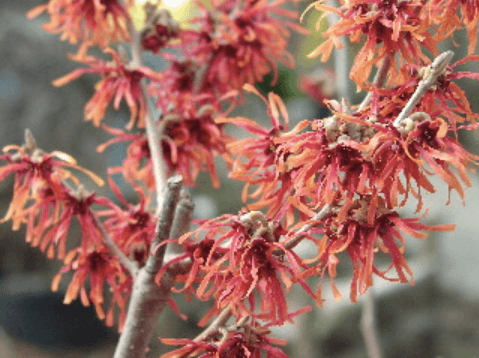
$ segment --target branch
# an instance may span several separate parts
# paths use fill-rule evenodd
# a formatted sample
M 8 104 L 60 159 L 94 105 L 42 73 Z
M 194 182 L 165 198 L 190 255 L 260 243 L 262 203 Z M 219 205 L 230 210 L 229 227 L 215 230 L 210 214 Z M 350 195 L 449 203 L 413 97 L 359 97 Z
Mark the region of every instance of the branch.
M 174 215 L 179 198 L 182 182 L 181 176 L 174 176 L 167 181 L 159 219 L 156 226 L 155 235 L 146 264 L 140 271 L 134 285 L 127 312 L 126 322 L 113 358 L 143 358 L 159 316 L 167 303 L 170 292 L 176 277 L 169 270 L 162 275 L 160 285 L 155 284 L 155 277 L 162 264 L 165 246 L 155 251 L 157 245 L 169 238 Z
M 163 189 L 167 180 L 167 169 L 163 157 L 163 152 L 160 138 L 163 137 L 163 133 L 158 132 L 154 118 L 154 112 L 151 107 L 148 97 L 144 80 L 141 80 L 140 85 L 145 102 L 148 106 L 148 110 L 145 115 L 146 133 L 151 156 L 156 187 L 156 199 L 158 208 L 162 206 L 162 195 Z M 139 67 L 143 66 L 141 55 L 141 42 L 140 33 L 135 28 L 131 20 L 129 23 L 129 28 L 132 38 L 132 65 L 135 67 Z
M 349 66 L 348 41 L 342 37 L 338 39 L 342 46 L 342 48 L 335 47 L 334 52 L 334 60 L 335 72 L 336 86 L 338 90 L 339 100 L 346 99 L 349 103 L 350 99 L 349 91 L 350 93 L 349 78 Z M 341 19 L 336 13 L 332 12 L 329 15 L 329 25 L 331 26 L 339 21 Z M 338 0 L 332 1 L 332 6 L 339 7 Z
M 397 128 L 400 126 L 402 121 L 409 116 L 409 115 L 422 98 L 429 90 L 433 86 L 437 83 L 437 79 L 442 75 L 451 61 L 455 53 L 451 51 L 446 51 L 441 54 L 435 58 L 431 65 L 427 67 L 422 79 L 419 83 L 414 93 L 411 97 L 394 122 L 393 125 Z
M 223 327 L 230 317 L 231 317 L 232 311 L 230 307 L 231 306 L 227 306 L 210 325 L 210 326 L 194 339 L 195 342 L 200 342 L 205 340 L 211 335 L 215 333 L 222 327 Z
M 148 259 L 144 268 L 153 275 L 157 274 L 163 263 L 163 259 L 166 248 L 166 244 L 157 249 L 156 249 L 162 242 L 170 238 L 171 229 L 173 225 L 176 208 L 180 197 L 180 192 L 182 184 L 182 176 L 176 175 L 167 180 L 166 191 L 163 196 L 162 207 L 158 208 L 160 211 L 160 215 L 158 219 L 155 231 L 155 236 L 151 245 Z
M 310 220 L 312 220 L 316 221 L 324 219 L 326 216 L 330 214 L 332 208 L 332 204 L 327 204 Z M 298 235 L 292 239 L 285 244 L 285 248 L 290 250 L 297 246 L 302 240 L 305 237 L 302 235 Z M 306 224 L 296 232 L 300 234 L 310 229 L 313 225 L 314 224 Z
M 174 277 L 167 272 L 162 276 L 160 286 L 154 282 L 155 275 L 142 268 L 134 285 L 128 308 L 126 321 L 124 328 L 114 354 L 113 358 L 144 358 L 149 343 L 159 316 L 166 305 L 168 301 L 169 294 L 174 283 Z
M 94 220 L 95 224 L 100 231 L 104 239 L 103 241 L 105 245 L 110 250 L 113 255 L 117 257 L 122 265 L 126 267 L 133 279 L 136 280 L 139 271 L 137 263 L 134 261 L 129 259 L 120 249 L 109 234 L 101 221 L 97 217 L 94 212 L 90 210 L 90 213 Z
M 193 217 L 194 204 L 192 202 L 190 196 L 186 190 L 182 190 L 180 193 L 180 199 L 177 205 L 171 230 L 170 235 L 170 239 L 177 239 L 184 234 L 189 231 Z M 169 249 L 173 252 L 178 253 L 182 252 L 183 246 L 175 242 L 169 244 Z
M 377 87 L 382 87 L 385 81 L 387 73 L 388 73 L 390 67 L 391 61 L 389 57 L 385 57 L 382 62 L 380 67 L 376 73 L 376 74 L 373 80 L 373 84 Z M 358 112 L 362 111 L 366 106 L 368 106 L 372 98 L 372 93 L 370 90 L 358 108 L 357 111 Z
M 376 319 L 375 308 L 374 295 L 371 287 L 368 292 L 364 297 L 364 300 L 362 304 L 362 314 L 360 327 L 366 345 L 368 357 L 371 358 L 381 358 L 382 356 L 376 325 Z
M 195 74 L 193 82 L 193 93 L 197 94 L 201 91 L 203 86 L 204 86 L 204 82 L 211 65 L 211 57 L 213 56 L 210 56 L 209 60 L 198 69 Z

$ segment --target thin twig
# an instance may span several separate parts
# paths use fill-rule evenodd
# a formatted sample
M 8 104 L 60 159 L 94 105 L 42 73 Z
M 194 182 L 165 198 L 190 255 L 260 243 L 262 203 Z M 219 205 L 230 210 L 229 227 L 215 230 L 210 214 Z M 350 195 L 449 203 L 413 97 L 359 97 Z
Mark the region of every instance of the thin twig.
M 105 245 L 112 253 L 114 255 L 118 258 L 121 264 L 127 269 L 134 280 L 137 278 L 139 269 L 137 263 L 126 256 L 120 249 L 116 244 L 113 239 L 109 234 L 101 221 L 97 217 L 94 212 L 90 210 L 90 214 L 94 220 L 95 224 L 100 231 L 103 237 L 103 241 Z
M 200 342 L 206 339 L 211 335 L 215 333 L 222 327 L 223 327 L 230 317 L 231 317 L 232 311 L 229 305 L 227 307 L 223 309 L 221 313 L 218 316 L 210 325 L 210 326 L 194 339 L 195 342 Z
M 374 292 L 371 287 L 364 296 L 362 304 L 361 331 L 364 339 L 368 354 L 368 358 L 381 358 L 382 356 L 378 335 L 376 324 L 376 317 L 374 296 Z
M 442 75 L 454 56 L 454 52 L 450 51 L 447 51 L 442 53 L 437 57 L 434 60 L 431 65 L 427 68 L 422 80 L 419 82 L 418 86 L 413 94 L 401 112 L 395 120 L 393 124 L 397 129 L 403 120 L 409 116 L 409 115 L 422 98 L 429 90 L 433 86 L 437 83 L 437 79 Z
M 144 100 L 147 105 L 148 109 L 145 115 L 146 132 L 153 168 L 156 187 L 156 194 L 157 208 L 162 207 L 162 194 L 167 178 L 167 172 L 165 163 L 163 157 L 163 152 L 160 139 L 163 135 L 163 133 L 159 133 L 154 118 L 154 112 L 150 104 L 147 93 L 146 87 L 143 78 L 140 83 Z M 131 65 L 135 67 L 139 67 L 143 66 L 141 55 L 141 40 L 139 32 L 135 28 L 132 22 L 130 20 L 129 28 L 132 38 L 132 43 L 131 47 L 132 55 L 132 60 Z
M 195 72 L 195 76 L 193 82 L 193 93 L 199 93 L 204 85 L 204 82 L 206 78 L 206 76 L 209 70 L 211 65 L 211 61 L 212 57 L 210 55 L 210 59 L 204 64 Z
M 324 219 L 326 216 L 330 214 L 332 206 L 331 204 L 327 204 L 310 220 L 316 221 Z M 285 248 L 290 250 L 297 246 L 302 240 L 305 237 L 302 235 L 297 235 L 292 239 L 285 244 Z M 310 229 L 314 224 L 306 224 L 297 231 L 297 234 L 300 234 Z
M 175 215 L 170 234 L 170 238 L 174 239 L 178 238 L 189 230 L 193 217 L 193 211 L 195 207 L 188 192 L 183 189 L 180 193 L 180 198 L 177 206 Z
M 342 37 L 338 40 L 342 44 L 342 48 L 334 48 L 334 62 L 336 82 L 337 91 L 339 95 L 340 100 L 344 99 L 350 103 L 350 99 L 349 70 L 349 65 L 348 42 Z M 332 12 L 329 15 L 330 27 L 341 19 L 336 13 Z M 337 0 L 332 1 L 334 7 L 339 7 Z
M 373 84 L 377 87 L 382 87 L 386 79 L 386 76 L 389 70 L 391 63 L 390 57 L 389 56 L 384 58 L 379 69 L 378 70 L 373 80 Z M 372 93 L 370 90 L 358 108 L 357 111 L 358 112 L 362 111 L 366 106 L 368 106 L 371 101 L 372 97 Z

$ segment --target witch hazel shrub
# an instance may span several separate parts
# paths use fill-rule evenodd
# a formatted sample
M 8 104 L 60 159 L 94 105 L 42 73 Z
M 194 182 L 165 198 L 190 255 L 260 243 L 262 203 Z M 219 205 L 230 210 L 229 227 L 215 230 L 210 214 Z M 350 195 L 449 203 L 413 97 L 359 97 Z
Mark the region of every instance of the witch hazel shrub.
M 479 74 L 462 70 L 462 65 L 476 62 L 478 3 L 473 1 L 438 0 L 410 1 L 339 1 L 334 6 L 324 1 L 310 2 L 303 14 L 321 11 L 320 21 L 333 12 L 339 19 L 322 33 L 323 40 L 309 56 L 325 60 L 346 40 L 360 45 L 348 75 L 364 93 L 364 100 L 355 106 L 344 100 L 323 99 L 332 114 L 328 118 L 306 119 L 290 128 L 288 110 L 275 93 L 261 94 L 254 86 L 270 74 L 277 82 L 279 64 L 293 67 L 295 61 L 287 46 L 292 32 L 309 34 L 300 24 L 300 1 L 272 0 L 191 0 L 198 11 L 184 22 L 177 22 L 166 8 L 155 2 L 139 5 L 133 0 L 53 0 L 28 12 L 30 19 L 46 12 L 44 29 L 79 47 L 69 58 L 79 63 L 79 68 L 52 83 L 61 87 L 89 73 L 99 77 L 92 97 L 85 105 L 84 118 L 111 134 L 111 140 L 98 146 L 98 152 L 126 141 L 126 157 L 119 166 L 109 168 L 104 179 L 81 167 L 71 155 L 57 151 L 46 153 L 39 146 L 30 131 L 26 129 L 24 145 L 6 145 L 0 158 L 0 180 L 14 176 L 11 205 L 0 222 L 11 222 L 13 231 L 25 227 L 27 242 L 64 265 L 52 280 L 52 290 L 57 290 L 66 273 L 72 273 L 64 303 L 79 299 L 85 306 L 94 305 L 99 318 L 122 332 L 114 357 L 144 357 L 160 313 L 167 305 L 185 319 L 175 302 L 179 294 L 211 304 L 211 308 L 198 323 L 205 330 L 195 338 L 161 338 L 163 344 L 177 346 L 161 357 L 287 357 L 280 347 L 288 342 L 269 336 L 270 330 L 312 310 L 310 306 L 293 311 L 288 306 L 287 293 L 296 284 L 321 308 L 323 285 L 330 285 L 337 300 L 343 295 L 334 284 L 338 267 L 345 258 L 353 265 L 349 298 L 353 303 L 373 285 L 373 277 L 401 283 L 413 282 L 413 273 L 405 258 L 406 237 L 425 239 L 429 231 L 453 231 L 454 225 L 425 225 L 422 195 L 436 191 L 429 178 L 437 176 L 464 201 L 466 188 L 472 185 L 468 174 L 479 161 L 458 142 L 458 132 L 477 129 L 478 114 L 472 111 L 466 95 L 455 80 L 463 78 L 478 80 Z M 190 232 L 193 206 L 184 186 L 194 186 L 200 172 L 208 172 L 215 187 L 220 185 L 214 160 L 220 155 L 226 162 L 230 178 L 244 182 L 243 211 L 197 222 L 198 228 Z M 249 117 L 231 116 L 232 109 L 245 102 L 244 92 L 250 92 L 262 99 L 271 124 L 265 127 Z M 468 56 L 458 59 L 451 50 L 439 54 L 438 45 L 464 28 L 468 36 Z M 132 114 L 124 129 L 109 127 L 102 121 L 109 107 L 117 110 L 124 101 Z M 76 174 L 84 172 L 98 185 L 108 184 L 117 199 L 111 199 L 86 190 Z M 169 63 L 161 72 L 143 65 L 141 52 L 149 52 Z M 128 202 L 112 177 L 120 174 L 138 195 L 136 202 Z M 69 233 L 73 221 L 81 227 L 80 245 L 70 249 Z M 297 245 L 306 239 L 315 250 L 306 260 L 294 251 Z M 238 140 L 225 133 L 226 126 L 236 126 L 250 135 Z M 399 210 L 411 201 L 416 207 L 416 217 L 404 217 Z M 145 12 L 141 28 L 134 27 L 132 17 L 135 8 Z M 384 270 L 377 267 L 376 256 L 389 256 L 390 266 Z M 92 48 L 102 49 L 104 56 L 92 56 Z M 319 89 L 310 84 L 306 90 L 317 93 Z M 167 248 L 175 254 L 165 258 Z

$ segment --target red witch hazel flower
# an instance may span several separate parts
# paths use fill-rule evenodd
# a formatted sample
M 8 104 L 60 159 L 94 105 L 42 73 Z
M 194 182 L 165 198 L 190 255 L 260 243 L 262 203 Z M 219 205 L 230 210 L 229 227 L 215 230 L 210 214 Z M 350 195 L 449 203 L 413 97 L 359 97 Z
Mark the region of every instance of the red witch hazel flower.
M 38 212 L 28 209 L 34 206 L 40 210 L 42 200 L 51 201 L 53 197 L 57 197 L 63 195 L 65 189 L 62 181 L 69 179 L 78 184 L 78 179 L 65 168 L 73 168 L 84 172 L 92 178 L 98 185 L 103 185 L 103 180 L 89 171 L 78 166 L 75 159 L 64 153 L 56 151 L 48 154 L 36 147 L 35 140 L 28 129 L 25 134 L 25 145 L 21 146 L 12 145 L 6 146 L 3 150 L 6 154 L 0 156 L 0 160 L 6 161 L 7 165 L 0 167 L 0 181 L 4 179 L 11 173 L 15 173 L 13 198 L 6 215 L 0 222 L 13 220 L 13 230 L 18 230 L 21 224 L 29 222 L 29 227 L 32 227 L 32 215 L 36 216 Z M 51 202 L 56 209 L 50 215 L 58 215 L 59 206 Z M 50 206 L 45 203 L 44 209 Z M 46 224 L 40 221 L 38 225 Z
M 310 124 L 305 121 L 301 122 L 290 132 L 285 133 L 288 129 L 289 116 L 285 106 L 280 97 L 273 93 L 268 94 L 268 100 L 260 94 L 254 87 L 246 84 L 244 90 L 254 93 L 262 99 L 267 106 L 267 113 L 271 120 L 272 128 L 268 129 L 261 126 L 254 121 L 243 117 L 221 118 L 216 119 L 216 123 L 230 123 L 246 130 L 256 137 L 237 140 L 228 144 L 227 148 L 232 154 L 237 155 L 228 177 L 246 182 L 241 199 L 246 202 L 248 197 L 255 198 L 262 197 L 260 201 L 249 206 L 250 208 L 255 210 L 265 207 L 269 207 L 268 216 L 274 216 L 285 203 L 285 198 L 288 194 L 292 185 L 290 173 L 284 168 L 284 161 L 288 154 L 279 150 L 277 140 L 285 136 L 292 135 L 300 131 Z M 250 186 L 258 186 L 253 193 L 249 194 Z M 284 124 L 280 123 L 283 116 Z M 279 162 L 283 164 L 276 167 Z
M 223 308 L 229 306 L 237 316 L 250 316 L 276 324 L 281 324 L 290 319 L 283 284 L 288 290 L 293 283 L 299 283 L 310 296 L 317 298 L 302 277 L 303 271 L 307 268 L 293 251 L 287 249 L 278 242 L 280 237 L 287 233 L 280 225 L 269 222 L 261 212 L 256 211 L 237 216 L 227 215 L 205 222 L 194 232 L 186 234 L 178 241 L 187 243 L 184 256 L 190 255 L 196 276 L 186 275 L 184 290 L 196 281 L 200 283 L 196 291 L 197 298 L 204 300 L 214 297 L 217 303 L 201 322 L 205 322 Z M 204 231 L 207 235 L 200 241 L 208 245 L 193 244 Z
M 28 209 L 29 218 L 27 228 L 27 241 L 34 247 L 38 246 L 43 252 L 49 247 L 49 256 L 53 256 L 54 248 L 58 247 L 58 258 L 61 259 L 65 256 L 66 250 L 66 242 L 72 220 L 75 216 L 81 227 L 82 234 L 81 241 L 81 245 L 85 249 L 92 245 L 96 245 L 101 243 L 103 239 L 101 234 L 97 226 L 95 217 L 91 210 L 91 206 L 95 204 L 102 205 L 107 205 L 110 200 L 98 196 L 94 193 L 86 193 L 81 184 L 75 192 L 68 188 L 64 188 L 59 192 L 47 191 L 45 195 Z M 50 208 L 55 205 L 58 212 L 51 212 Z
M 125 274 L 118 259 L 110 254 L 109 250 L 105 246 L 97 245 L 96 249 L 91 247 L 86 251 L 80 248 L 71 251 L 66 257 L 64 261 L 65 264 L 54 278 L 52 282 L 52 291 L 57 291 L 62 277 L 67 272 L 74 271 L 73 277 L 69 285 L 65 295 L 64 303 L 69 304 L 80 295 L 81 301 L 84 306 L 94 305 L 98 317 L 102 320 L 106 318 L 106 324 L 111 327 L 114 322 L 114 310 L 116 305 L 120 309 L 119 323 L 120 332 L 126 318 L 127 299 L 131 289 L 131 282 L 131 278 Z M 104 292 L 105 284 L 108 284 L 113 295 L 107 312 L 105 315 L 104 306 L 105 301 Z M 90 282 L 89 292 L 87 292 L 87 285 L 88 278 Z M 130 289 L 124 292 L 127 285 Z
M 144 6 L 146 14 L 145 25 L 140 35 L 142 48 L 146 50 L 149 50 L 156 54 L 172 39 L 178 37 L 179 32 L 180 30 L 179 25 L 172 17 L 170 12 L 165 9 L 158 9 L 157 6 L 147 2 Z
M 336 268 L 339 263 L 338 254 L 346 252 L 349 256 L 353 266 L 353 274 L 350 297 L 353 302 L 357 301 L 358 291 L 362 296 L 373 283 L 373 273 L 389 281 L 410 282 L 406 274 L 410 275 L 412 280 L 412 272 L 403 256 L 405 251 L 405 240 L 401 232 L 420 239 L 426 238 L 427 234 L 419 231 L 453 231 L 456 225 L 447 225 L 429 226 L 419 222 L 419 218 L 412 218 L 408 219 L 402 218 L 395 212 L 386 209 L 385 202 L 379 197 L 364 197 L 356 201 L 346 204 L 324 220 L 324 235 L 318 247 L 322 247 L 318 256 L 319 262 L 312 272 L 321 272 L 322 277 L 328 271 L 335 297 L 340 300 L 341 296 L 333 281 L 336 276 Z M 374 258 L 378 250 L 390 254 L 392 265 L 386 271 L 380 271 L 374 263 Z M 391 278 L 386 276 L 392 267 L 396 270 L 397 278 Z
M 126 200 L 113 180 L 109 177 L 109 186 L 125 208 L 125 210 L 113 203 L 107 203 L 109 209 L 98 212 L 98 216 L 107 217 L 103 224 L 120 249 L 133 260 L 137 261 L 141 268 L 146 261 L 150 248 L 151 242 L 154 236 L 155 228 L 155 222 L 153 216 L 147 211 L 149 200 L 140 186 L 133 184 L 134 189 L 138 193 L 140 200 L 137 205 L 133 205 Z
M 273 15 L 278 15 L 294 19 L 300 16 L 295 12 L 278 7 L 287 1 L 282 0 L 270 2 L 264 1 L 246 1 L 240 6 L 238 1 L 231 1 L 213 0 L 212 5 L 212 10 L 196 0 L 204 15 L 192 21 L 200 26 L 198 31 L 185 31 L 182 37 L 187 49 L 185 57 L 196 57 L 200 63 L 210 63 L 206 77 L 206 81 L 212 84 L 221 91 L 233 89 L 241 89 L 246 82 L 251 84 L 262 81 L 265 75 L 273 70 L 273 83 L 278 79 L 277 61 L 281 61 L 290 67 L 294 66 L 294 58 L 287 50 L 287 40 L 290 36 L 290 32 L 286 29 L 285 25 L 299 32 L 308 33 L 303 28 L 287 21 L 281 21 Z
M 75 44 L 79 41 L 83 42 L 83 47 L 98 45 L 103 48 L 108 46 L 111 41 L 119 42 L 122 41 L 128 41 L 130 37 L 127 26 L 130 19 L 128 12 L 121 0 L 50 0 L 48 4 L 39 6 L 31 10 L 27 16 L 32 19 L 47 10 L 51 21 L 42 27 L 47 31 L 53 33 L 60 33 L 62 40 L 67 40 L 71 43 Z M 127 0 L 128 5 L 132 4 L 132 0 Z
M 198 341 L 186 339 L 173 339 L 161 338 L 162 343 L 169 345 L 183 345 L 184 347 L 175 350 L 161 356 L 161 358 L 181 358 L 188 357 L 211 358 L 240 358 L 244 357 L 257 358 L 263 357 L 270 358 L 287 358 L 288 356 L 280 349 L 273 345 L 285 345 L 288 343 L 284 340 L 267 336 L 270 332 L 266 327 L 262 327 L 257 324 L 248 324 L 242 323 L 240 327 L 233 331 L 225 327 L 221 332 L 216 332 L 205 341 Z
M 440 118 L 433 120 L 426 112 L 415 112 L 396 126 L 399 128 L 388 127 L 378 131 L 370 141 L 357 147 L 369 153 L 367 156 L 375 167 L 376 178 L 374 182 L 375 187 L 384 194 L 389 207 L 394 207 L 398 205 L 398 194 L 405 194 L 404 202 L 399 205 L 403 206 L 410 191 L 419 199 L 417 211 L 422 207 L 421 189 L 431 192 L 436 191 L 427 178 L 427 174 L 432 175 L 424 168 L 426 165 L 448 185 L 450 190 L 455 190 L 464 201 L 465 194 L 461 183 L 452 168 L 456 170 L 460 179 L 466 187 L 472 186 L 466 171 L 471 165 L 478 163 L 479 157 L 467 152 L 455 139 L 447 136 L 448 128 L 446 123 Z M 417 191 L 411 191 L 412 179 L 417 183 Z M 406 179 L 405 184 L 400 180 L 401 176 Z
M 162 77 L 160 81 L 152 81 L 149 86 L 149 92 L 152 96 L 157 97 L 157 106 L 165 113 L 172 109 L 177 109 L 190 106 L 194 103 L 200 105 L 204 103 L 211 103 L 214 98 L 211 84 L 204 83 L 201 89 L 195 89 L 195 78 L 199 75 L 200 69 L 199 65 L 194 61 L 190 59 L 181 60 L 171 59 L 170 66 L 161 72 Z M 202 90 L 199 92 L 196 90 Z
M 95 126 L 99 126 L 105 115 L 106 109 L 112 100 L 114 109 L 118 110 L 122 99 L 125 100 L 131 112 L 130 121 L 126 128 L 132 129 L 135 124 L 140 128 L 144 127 L 144 118 L 148 109 L 148 105 L 143 94 L 140 82 L 144 78 L 155 80 L 159 80 L 161 75 L 146 67 L 133 68 L 126 63 L 121 56 L 111 49 L 106 49 L 105 52 L 112 56 L 113 61 L 107 62 L 91 56 L 87 56 L 76 60 L 90 66 L 90 68 L 84 69 L 78 69 L 65 76 L 58 79 L 53 82 L 53 86 L 61 86 L 78 78 L 87 73 L 94 73 L 102 75 L 102 79 L 95 85 L 96 93 L 85 106 L 85 120 L 92 120 Z
M 329 99 L 334 98 L 337 90 L 334 82 L 335 76 L 334 70 L 330 68 L 322 68 L 317 70 L 310 74 L 305 74 L 300 77 L 298 85 L 298 88 L 321 105 L 323 105 L 325 99 Z
M 224 133 L 223 125 L 216 122 L 214 119 L 218 112 L 218 107 L 214 103 L 200 106 L 190 104 L 186 104 L 180 109 L 170 111 L 160 118 L 159 126 L 164 128 L 162 141 L 164 158 L 170 173 L 176 172 L 183 176 L 185 184 L 189 185 L 193 185 L 200 171 L 205 171 L 209 173 L 214 187 L 219 187 L 219 179 L 216 172 L 215 157 L 220 154 L 227 158 L 226 144 L 232 139 Z
M 162 135 L 161 140 L 164 158 L 169 175 L 175 172 L 183 176 L 185 184 L 192 186 L 201 171 L 207 171 L 210 175 L 214 186 L 219 187 L 219 179 L 216 172 L 215 157 L 220 154 L 227 158 L 226 144 L 232 139 L 224 133 L 223 125 L 215 122 L 214 118 L 217 112 L 216 105 L 206 104 L 200 107 L 191 103 L 178 110 L 172 110 L 162 116 L 157 123 L 159 131 Z M 132 141 L 127 150 L 127 154 L 122 166 L 111 169 L 111 173 L 122 173 L 127 181 L 132 183 L 140 181 L 144 182 L 151 190 L 155 184 L 152 169 L 152 165 L 146 134 L 130 134 L 118 129 L 110 128 L 103 126 L 105 130 L 117 136 L 97 148 L 102 151 L 111 144 L 124 141 Z
M 102 125 L 102 128 L 107 132 L 116 136 L 96 148 L 101 153 L 109 146 L 113 144 L 127 141 L 131 141 L 131 142 L 126 151 L 126 156 L 121 166 L 117 167 L 109 168 L 109 174 L 122 174 L 125 179 L 130 183 L 142 182 L 146 185 L 147 189 L 153 191 L 155 187 L 155 182 L 153 172 L 152 163 L 150 159 L 150 152 L 147 138 L 145 133 L 132 134 L 116 128 L 107 127 L 106 125 Z

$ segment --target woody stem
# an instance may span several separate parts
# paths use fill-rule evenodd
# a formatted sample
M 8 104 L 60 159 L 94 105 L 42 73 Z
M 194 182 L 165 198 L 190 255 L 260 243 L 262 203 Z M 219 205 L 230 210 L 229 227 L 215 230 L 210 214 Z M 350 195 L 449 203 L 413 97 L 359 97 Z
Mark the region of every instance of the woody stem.
M 146 133 L 151 157 L 156 187 L 156 198 L 158 211 L 161 206 L 163 189 L 165 186 L 167 178 L 167 174 L 166 165 L 163 158 L 163 152 L 160 139 L 163 137 L 164 133 L 159 133 L 154 118 L 154 113 L 147 94 L 146 86 L 144 80 L 141 80 L 140 84 L 143 96 L 148 108 L 145 115 Z M 140 33 L 135 28 L 132 22 L 130 20 L 129 28 L 132 38 L 132 43 L 131 47 L 132 55 L 132 60 L 131 64 L 135 67 L 139 67 L 143 66 L 141 55 L 141 42 Z
M 218 316 L 210 325 L 210 326 L 194 339 L 195 342 L 200 342 L 206 339 L 211 335 L 215 333 L 222 327 L 223 327 L 231 316 L 232 313 L 229 305 L 228 307 L 224 308 L 220 314 Z
M 170 292 L 175 280 L 175 275 L 168 271 L 163 274 L 159 286 L 155 281 L 157 273 L 163 262 L 164 246 L 158 250 L 154 250 L 158 245 L 169 237 L 173 222 L 173 218 L 180 195 L 182 181 L 180 176 L 176 176 L 169 179 L 166 184 L 163 201 L 156 230 L 157 234 L 151 246 L 150 254 L 145 265 L 139 272 L 137 279 L 135 280 L 127 312 L 127 317 L 123 331 L 115 351 L 114 358 L 143 358 L 159 316 L 167 303 Z
M 419 83 L 415 91 L 409 100 L 395 120 L 393 124 L 397 129 L 403 120 L 409 116 L 424 95 L 428 92 L 430 88 L 436 84 L 439 77 L 444 74 L 447 67 L 451 61 L 455 53 L 451 51 L 447 51 L 442 53 L 437 57 L 436 57 L 432 63 L 428 68 L 423 78 Z
M 382 62 L 373 80 L 373 84 L 377 87 L 382 87 L 386 79 L 387 74 L 389 70 L 391 62 L 390 57 L 385 57 Z M 372 93 L 373 92 L 369 91 L 364 99 L 361 103 L 357 110 L 357 113 L 361 111 L 370 104 L 372 97 Z

